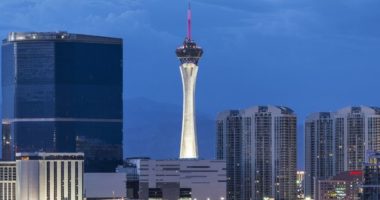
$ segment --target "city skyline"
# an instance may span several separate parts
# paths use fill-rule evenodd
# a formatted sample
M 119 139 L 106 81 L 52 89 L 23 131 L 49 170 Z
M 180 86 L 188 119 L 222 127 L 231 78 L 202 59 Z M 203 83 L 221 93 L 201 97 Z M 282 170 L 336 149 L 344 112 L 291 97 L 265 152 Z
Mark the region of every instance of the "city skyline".
M 202 63 L 204 67 L 199 79 L 199 85 L 197 99 L 199 111 L 214 119 L 217 112 L 233 108 L 237 109 L 262 104 L 285 105 L 294 109 L 301 125 L 307 114 L 314 112 L 335 110 L 350 105 L 380 105 L 380 95 L 366 91 L 375 91 L 380 82 L 375 76 L 379 71 L 377 66 L 378 60 L 376 53 L 379 49 L 379 29 L 375 24 L 380 15 L 374 10 L 379 3 L 369 0 L 358 3 L 353 1 L 321 3 L 309 1 L 288 3 L 276 1 L 258 1 L 254 3 L 243 1 L 239 4 L 222 1 L 193 1 L 193 6 L 196 10 L 194 17 L 194 25 L 197 30 L 196 37 L 207 51 Z M 176 69 L 177 61 L 173 56 L 173 48 L 183 39 L 186 15 L 186 2 L 170 1 L 164 2 L 169 6 L 157 6 L 160 1 L 148 1 L 144 3 L 133 1 L 115 1 L 107 3 L 99 0 L 92 3 L 82 0 L 75 3 L 65 3 L 65 9 L 61 8 L 63 1 L 26 1 L 3 1 L 0 9 L 2 18 L 11 20 L 0 22 L 0 34 L 4 39 L 8 32 L 37 30 L 41 31 L 64 30 L 80 33 L 106 35 L 124 38 L 125 42 L 124 99 L 142 97 L 156 101 L 180 105 L 182 97 L 179 73 Z M 158 53 L 147 58 L 144 57 L 150 50 Z M 67 9 L 72 10 L 71 15 L 64 15 Z M 303 142 L 303 130 L 298 134 Z

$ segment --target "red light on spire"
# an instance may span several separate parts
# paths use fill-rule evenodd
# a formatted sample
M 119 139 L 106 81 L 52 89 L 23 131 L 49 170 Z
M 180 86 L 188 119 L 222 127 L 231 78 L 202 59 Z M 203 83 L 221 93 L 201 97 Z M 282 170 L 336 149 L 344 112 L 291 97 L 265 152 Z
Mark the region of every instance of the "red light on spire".
M 192 39 L 191 30 L 192 26 L 191 21 L 192 17 L 191 6 L 190 1 L 188 5 L 187 20 L 188 25 L 187 36 L 188 40 L 191 40 Z

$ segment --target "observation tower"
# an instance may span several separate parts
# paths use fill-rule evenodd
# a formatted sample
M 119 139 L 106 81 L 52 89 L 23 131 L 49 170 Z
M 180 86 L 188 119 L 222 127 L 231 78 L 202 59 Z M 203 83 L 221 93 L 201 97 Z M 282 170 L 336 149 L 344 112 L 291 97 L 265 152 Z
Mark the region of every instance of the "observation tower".
M 198 62 L 202 55 L 203 51 L 195 42 L 192 38 L 191 27 L 192 29 L 192 14 L 190 4 L 189 4 L 187 20 L 188 29 L 187 32 L 187 36 L 184 41 L 182 46 L 178 47 L 176 50 L 176 54 L 180 62 L 180 70 L 182 79 L 183 89 L 183 108 L 182 131 L 181 136 L 180 159 L 198 159 L 197 133 L 196 129 L 195 106 L 195 95 L 196 81 L 198 69 Z

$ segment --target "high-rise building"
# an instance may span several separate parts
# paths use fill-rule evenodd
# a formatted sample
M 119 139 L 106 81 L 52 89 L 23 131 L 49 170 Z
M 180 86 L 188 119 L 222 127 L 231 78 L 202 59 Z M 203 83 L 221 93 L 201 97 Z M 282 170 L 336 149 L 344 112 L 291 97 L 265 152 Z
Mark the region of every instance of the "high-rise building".
M 16 162 L 12 161 L 0 161 L 0 199 L 3 200 L 15 200 L 16 198 Z
M 180 155 L 180 159 L 198 159 L 198 151 L 196 130 L 195 107 L 195 91 L 196 81 L 198 69 L 198 62 L 202 55 L 203 51 L 195 42 L 192 38 L 191 31 L 191 10 L 189 5 L 188 14 L 188 32 L 183 45 L 176 49 L 176 54 L 181 63 L 180 68 L 181 75 L 182 79 L 183 89 L 183 110 L 182 129 L 181 140 Z
M 83 184 L 83 169 L 84 153 L 48 153 L 40 152 L 38 153 L 16 153 L 16 199 L 29 200 L 42 200 L 63 199 L 82 200 L 84 195 Z
M 313 197 L 315 193 L 314 189 L 318 181 L 326 179 L 346 171 L 362 170 L 367 151 L 380 151 L 380 108 L 376 107 L 360 106 L 352 106 L 341 109 L 336 112 L 324 112 L 311 114 L 307 119 L 305 123 L 306 171 L 306 197 Z
M 58 32 L 29 32 L 23 33 L 11 32 L 2 44 L 2 106 L 3 144 L 3 158 L 14 160 L 14 152 L 33 152 L 37 151 L 56 152 L 84 152 L 86 156 L 85 165 L 86 171 L 92 172 L 113 171 L 117 165 L 122 162 L 122 125 L 123 119 L 122 110 L 122 39 L 115 38 Z
M 305 122 L 305 158 L 306 162 L 305 166 L 306 170 L 305 185 L 305 197 L 314 197 L 314 184 L 319 180 L 323 180 L 328 178 L 334 175 L 334 161 L 333 157 L 334 153 L 333 126 L 333 113 L 325 112 L 318 113 L 314 113 L 308 116 Z
M 343 171 L 361 170 L 363 169 L 363 165 L 366 159 L 366 151 L 380 151 L 380 108 L 376 107 L 358 106 L 344 108 L 338 111 L 335 116 L 335 130 L 334 134 L 335 150 L 334 148 L 335 156 L 335 169 L 337 174 Z
M 242 179 L 245 172 L 242 171 L 247 169 L 243 167 L 242 162 L 242 158 L 243 156 L 242 151 L 243 133 L 242 135 L 243 127 L 243 118 L 241 112 L 237 110 L 230 110 L 218 114 L 218 117 L 216 123 L 217 127 L 217 133 L 216 150 L 217 154 L 216 156 L 218 160 L 226 160 L 227 169 L 226 173 L 228 178 L 227 185 L 227 199 L 241 199 L 243 191 Z M 246 184 L 250 187 L 250 183 Z
M 296 116 L 292 110 L 286 107 L 278 106 L 257 106 L 246 110 L 234 111 L 228 111 L 220 113 L 217 118 L 217 159 L 226 159 L 227 165 L 227 200 L 247 199 L 260 200 L 269 198 L 288 200 L 292 200 L 296 199 L 296 180 L 297 176 L 296 165 Z

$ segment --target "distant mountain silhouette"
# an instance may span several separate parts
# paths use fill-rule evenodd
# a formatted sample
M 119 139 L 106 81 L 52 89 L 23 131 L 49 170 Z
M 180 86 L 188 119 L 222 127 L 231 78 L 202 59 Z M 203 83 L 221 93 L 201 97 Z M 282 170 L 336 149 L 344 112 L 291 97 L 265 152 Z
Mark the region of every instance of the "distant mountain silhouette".
M 182 107 L 178 105 L 158 102 L 145 98 L 133 98 L 124 101 L 124 157 L 146 156 L 154 158 L 167 159 L 177 158 L 179 154 L 182 116 Z M 209 159 L 215 157 L 215 126 L 214 119 L 199 112 L 197 114 L 197 120 L 198 142 L 200 157 Z

